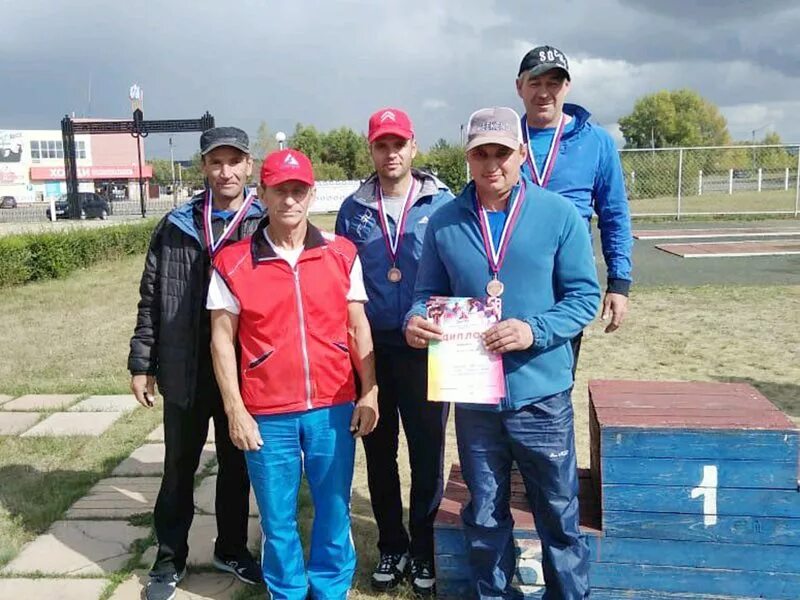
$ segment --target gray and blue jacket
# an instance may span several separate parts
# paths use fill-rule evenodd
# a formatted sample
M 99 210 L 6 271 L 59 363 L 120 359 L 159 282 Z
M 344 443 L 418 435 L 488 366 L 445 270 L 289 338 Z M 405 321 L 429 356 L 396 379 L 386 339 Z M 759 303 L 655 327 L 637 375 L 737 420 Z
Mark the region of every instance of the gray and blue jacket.
M 397 265 L 402 273 L 402 280 L 395 284 L 386 279 L 392 264 L 383 236 L 377 202 L 377 175 L 373 174 L 351 195 L 345 199 L 338 213 L 334 233 L 345 237 L 356 245 L 363 270 L 365 286 L 369 300 L 366 304 L 366 313 L 370 322 L 374 341 L 377 345 L 405 346 L 402 328 L 404 318 L 412 303 L 414 283 L 422 250 L 424 236 L 430 218 L 437 209 L 453 199 L 453 195 L 445 184 L 432 175 L 413 168 L 412 173 L 421 186 L 408 213 L 405 231 L 399 243 Z M 392 217 L 388 216 L 391 234 L 395 234 L 397 225 Z

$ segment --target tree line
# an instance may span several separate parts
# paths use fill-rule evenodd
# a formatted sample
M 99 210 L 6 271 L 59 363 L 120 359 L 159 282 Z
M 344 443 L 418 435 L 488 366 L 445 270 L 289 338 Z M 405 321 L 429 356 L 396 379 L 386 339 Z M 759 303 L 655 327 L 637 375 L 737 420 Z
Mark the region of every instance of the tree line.
M 649 149 L 701 146 L 750 145 L 755 141 L 759 144 L 781 144 L 780 135 L 771 131 L 759 140 L 733 141 L 725 119 L 717 106 L 689 88 L 670 91 L 664 90 L 641 97 L 634 105 L 632 112 L 618 120 L 626 148 Z M 366 135 L 346 126 L 322 132 L 312 125 L 298 123 L 287 141 L 288 146 L 304 152 L 312 160 L 317 180 L 362 180 L 373 172 Z M 729 169 L 752 168 L 778 169 L 796 165 L 797 155 L 783 148 L 759 149 L 757 154 L 744 149 L 712 152 L 697 152 L 690 158 L 692 169 L 707 172 L 723 172 Z M 420 149 L 413 166 L 434 174 L 456 192 L 462 189 L 468 179 L 461 143 L 440 139 L 426 150 Z M 647 172 L 658 173 L 661 184 L 653 176 L 650 186 L 640 178 L 640 192 L 647 196 L 660 195 L 677 167 L 676 159 L 669 153 L 632 153 L 623 156 L 623 166 L 628 176 L 632 171 L 647 177 Z M 257 175 L 263 156 L 279 147 L 267 123 L 262 121 L 253 142 L 254 171 Z M 202 187 L 203 178 L 200 169 L 200 157 L 197 153 L 193 158 L 191 167 L 181 169 L 185 187 Z M 153 159 L 148 162 L 154 167 L 154 181 L 163 185 L 172 185 L 170 160 Z

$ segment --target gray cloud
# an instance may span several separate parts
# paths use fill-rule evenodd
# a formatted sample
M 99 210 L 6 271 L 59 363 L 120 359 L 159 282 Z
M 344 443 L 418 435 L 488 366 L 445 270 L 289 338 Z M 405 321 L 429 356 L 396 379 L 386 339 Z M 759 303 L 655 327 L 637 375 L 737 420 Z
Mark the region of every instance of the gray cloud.
M 576 73 L 571 99 L 587 105 L 598 122 L 610 126 L 630 111 L 637 97 L 663 88 L 693 87 L 729 114 L 733 136 L 745 139 L 767 117 L 784 138 L 800 142 L 800 128 L 794 115 L 800 110 L 800 46 L 794 41 L 800 24 L 800 9 L 795 2 L 667 2 L 623 0 L 569 0 L 554 10 L 530 1 L 442 0 L 436 3 L 410 0 L 398 4 L 363 0 L 266 3 L 260 0 L 177 0 L 168 2 L 112 3 L 93 0 L 70 4 L 52 0 L 0 1 L 5 33 L 0 39 L 0 86 L 3 96 L 0 128 L 56 128 L 65 112 L 87 113 L 90 78 L 92 117 L 125 117 L 130 112 L 127 91 L 133 81 L 144 88 L 146 118 L 197 118 L 207 109 L 222 123 L 239 125 L 254 134 L 262 119 L 274 130 L 291 131 L 298 121 L 326 129 L 343 125 L 364 131 L 369 113 L 387 104 L 406 108 L 414 119 L 423 147 L 441 137 L 458 140 L 460 124 L 480 105 L 505 104 L 520 108 L 513 82 L 522 53 L 537 43 L 553 43 L 569 54 Z M 198 136 L 176 137 L 178 155 L 193 153 Z M 149 154 L 167 154 L 166 136 L 154 136 L 147 141 Z

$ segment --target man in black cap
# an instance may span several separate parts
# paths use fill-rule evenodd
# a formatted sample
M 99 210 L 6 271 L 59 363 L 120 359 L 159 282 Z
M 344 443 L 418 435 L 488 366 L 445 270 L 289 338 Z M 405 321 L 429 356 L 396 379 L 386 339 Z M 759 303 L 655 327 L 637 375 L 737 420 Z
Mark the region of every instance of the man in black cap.
M 245 187 L 253 166 L 247 133 L 234 127 L 219 127 L 203 132 L 200 142 L 203 172 L 208 183 L 206 190 L 164 217 L 152 234 L 141 281 L 137 320 L 130 346 L 128 368 L 131 374 L 131 390 L 144 407 L 154 406 L 156 380 L 164 400 L 165 461 L 163 479 L 153 515 L 159 550 L 146 589 L 147 600 L 170 600 L 176 596 L 176 587 L 186 573 L 188 535 L 194 512 L 194 477 L 208 432 L 210 418 L 214 418 L 218 469 L 215 510 L 218 530 L 213 559 L 214 566 L 251 585 L 262 581 L 260 568 L 246 548 L 250 485 L 243 453 L 232 444 L 218 386 L 214 376 L 210 352 L 210 317 L 205 305 L 213 256 L 226 245 L 251 235 L 264 214 L 259 201 Z
M 590 113 L 580 106 L 564 102 L 572 84 L 567 57 L 557 47 L 541 46 L 529 51 L 521 61 L 516 82 L 517 91 L 527 111 L 522 118 L 522 132 L 529 152 L 521 170 L 536 184 L 572 200 L 589 228 L 594 213 L 597 214 L 603 253 L 607 269 L 607 287 L 602 306 L 602 320 L 610 320 L 604 331 L 611 333 L 621 325 L 627 312 L 632 265 L 632 236 L 629 210 L 622 168 L 614 141 L 606 130 L 589 122 Z M 572 341 L 574 358 L 573 371 L 577 362 L 582 334 L 578 334 Z

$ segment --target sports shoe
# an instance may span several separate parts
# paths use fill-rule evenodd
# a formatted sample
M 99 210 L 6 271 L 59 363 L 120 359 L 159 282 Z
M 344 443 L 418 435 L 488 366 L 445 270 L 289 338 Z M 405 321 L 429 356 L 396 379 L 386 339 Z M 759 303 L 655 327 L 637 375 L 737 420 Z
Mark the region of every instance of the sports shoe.
M 414 594 L 419 597 L 430 597 L 435 595 L 435 574 L 433 562 L 429 560 L 413 559 L 411 565 L 411 581 Z
M 261 567 L 249 553 L 245 552 L 244 554 L 233 557 L 223 558 L 215 553 L 213 557 L 213 566 L 221 571 L 228 572 L 232 574 L 245 584 L 251 585 L 255 585 L 263 582 L 263 577 Z
M 386 553 L 381 553 L 379 562 L 372 574 L 371 579 L 372 588 L 378 591 L 383 591 L 391 589 L 397 586 L 402 580 L 406 573 L 409 563 L 409 557 L 407 553 L 396 554 Z
M 146 586 L 146 600 L 173 600 L 176 596 L 176 588 L 178 583 L 183 580 L 186 574 L 186 567 L 179 573 L 171 572 L 167 573 L 151 574 L 150 578 Z

